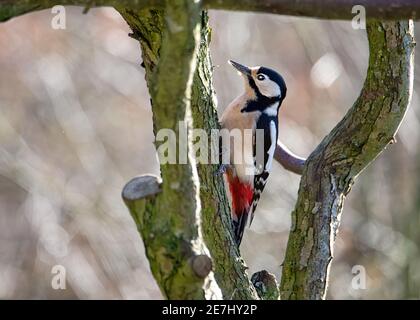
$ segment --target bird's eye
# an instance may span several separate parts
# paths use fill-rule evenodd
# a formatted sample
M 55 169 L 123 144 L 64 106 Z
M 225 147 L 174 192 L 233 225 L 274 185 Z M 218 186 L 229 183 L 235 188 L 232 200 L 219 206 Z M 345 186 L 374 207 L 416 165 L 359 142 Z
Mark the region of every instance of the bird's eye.
M 258 80 L 261 81 L 265 80 L 266 77 L 262 74 L 258 74 L 257 77 Z

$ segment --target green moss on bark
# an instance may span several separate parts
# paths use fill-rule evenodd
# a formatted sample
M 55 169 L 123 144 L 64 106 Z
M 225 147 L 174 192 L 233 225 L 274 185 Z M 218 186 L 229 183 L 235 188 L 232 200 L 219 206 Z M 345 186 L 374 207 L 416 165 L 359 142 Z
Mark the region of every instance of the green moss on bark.
M 220 297 L 215 289 L 217 285 L 212 272 L 205 279 L 201 279 L 191 265 L 195 256 L 208 254 L 201 235 L 199 220 L 200 208 L 197 200 L 200 185 L 194 174 L 195 168 L 188 159 L 188 164 L 161 164 L 162 194 L 148 201 L 143 212 L 139 212 L 143 207 L 134 208 L 129 204 L 130 210 L 135 217 L 144 241 L 147 255 L 153 275 L 165 296 L 171 299 L 203 299 L 211 297 Z M 139 38 L 142 49 L 143 60 L 146 70 L 146 77 L 152 101 L 153 119 L 155 133 L 161 129 L 172 129 L 179 137 L 179 121 L 186 121 L 190 127 L 192 123 L 188 116 L 191 112 L 190 108 L 191 90 L 190 86 L 195 68 L 196 52 L 200 37 L 200 8 L 199 3 L 182 0 L 168 2 L 165 12 L 165 20 L 162 11 L 155 10 L 145 10 L 138 12 L 122 9 L 120 11 L 133 30 L 133 37 Z M 177 138 L 176 145 L 178 151 L 180 142 Z M 155 143 L 159 148 L 159 141 Z
M 333 249 L 345 197 L 350 190 L 355 178 L 373 160 L 394 140 L 394 136 L 404 116 L 411 97 L 413 69 L 413 50 L 414 46 L 413 25 L 412 21 L 391 22 L 369 21 L 367 27 L 370 53 L 369 66 L 364 86 L 358 99 L 343 119 L 321 143 L 308 159 L 301 180 L 298 197 L 294 212 L 292 213 L 293 225 L 289 238 L 281 282 L 281 299 L 321 299 L 325 297 L 330 265 L 333 258 Z
M 201 183 L 200 196 L 202 208 L 203 232 L 204 238 L 213 258 L 217 282 L 221 288 L 225 299 L 258 299 L 257 293 L 248 277 L 245 264 L 242 259 L 231 233 L 230 207 L 226 193 L 222 175 L 215 175 L 219 165 L 198 164 L 198 172 Z M 219 127 L 215 94 L 213 86 L 212 67 L 209 47 L 211 34 L 209 26 L 207 13 L 203 11 L 201 25 L 201 42 L 197 56 L 198 60 L 192 88 L 191 108 L 195 127 L 204 129 L 209 137 L 211 137 L 211 130 Z M 209 140 L 208 145 L 211 145 Z
M 201 212 L 203 235 L 212 258 L 215 276 L 225 299 L 256 299 L 257 295 L 246 273 L 246 267 L 241 258 L 230 232 L 230 209 L 225 190 L 222 176 L 214 175 L 218 165 L 203 165 L 199 164 L 197 168 L 200 182 L 200 190 Z M 202 12 L 200 21 L 201 39 L 196 58 L 197 67 L 193 79 L 191 93 L 191 112 L 194 128 L 201 128 L 205 130 L 210 138 L 211 130 L 219 127 L 216 106 L 216 102 L 212 79 L 212 67 L 209 50 L 210 36 L 210 29 L 208 25 L 208 17 L 206 12 Z M 142 10 L 138 12 L 121 9 L 121 13 L 133 31 L 132 37 L 138 39 L 141 45 L 143 61 L 146 71 L 146 79 L 149 86 L 153 83 L 154 74 L 161 54 L 160 50 L 163 39 L 162 35 L 165 27 L 164 19 L 162 10 Z M 172 116 L 177 111 L 172 108 L 168 111 L 168 115 Z M 159 122 L 154 114 L 155 133 Z

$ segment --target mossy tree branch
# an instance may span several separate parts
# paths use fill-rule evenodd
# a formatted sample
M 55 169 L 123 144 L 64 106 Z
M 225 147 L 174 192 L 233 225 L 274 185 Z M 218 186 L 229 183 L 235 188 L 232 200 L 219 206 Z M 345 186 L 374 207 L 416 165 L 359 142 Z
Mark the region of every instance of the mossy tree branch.
M 415 19 L 420 17 L 420 2 L 416 0 L 301 0 L 297 1 L 293 0 L 262 0 L 258 1 L 252 0 L 208 0 L 204 2 L 209 8 L 214 9 L 271 13 L 284 15 L 312 17 L 325 19 L 350 20 L 356 15 L 352 12 L 352 8 L 357 5 L 363 6 L 366 10 L 367 16 L 371 18 L 377 18 L 385 20 L 402 19 Z
M 204 238 L 214 260 L 215 274 L 218 283 L 222 290 L 225 299 L 256 299 L 258 296 L 247 274 L 245 266 L 231 232 L 230 209 L 224 186 L 223 177 L 216 174 L 219 165 L 205 164 L 199 163 L 197 167 L 201 183 L 200 196 L 202 206 L 203 232 Z M 192 92 L 192 111 L 195 127 L 204 129 L 209 138 L 212 129 L 219 128 L 216 101 L 213 85 L 213 67 L 210 56 L 210 31 L 207 13 L 203 12 L 202 16 L 201 43 L 198 53 L 198 64 L 193 83 Z M 207 141 L 210 147 L 211 141 Z
M 278 300 L 280 297 L 279 285 L 274 275 L 270 273 L 265 270 L 263 270 L 253 274 L 251 280 L 258 293 L 259 297 L 264 300 Z
M 143 204 L 143 198 L 127 197 L 127 192 L 123 192 L 123 196 L 133 216 L 142 235 L 152 272 L 163 294 L 170 299 L 199 299 L 222 298 L 221 292 L 214 278 L 209 261 L 208 252 L 201 235 L 200 211 L 201 207 L 198 200 L 200 187 L 192 156 L 189 150 L 186 164 L 181 165 L 161 164 L 162 194 Z M 191 85 L 196 66 L 196 54 L 200 39 L 200 25 L 201 9 L 199 1 L 176 0 L 168 1 L 165 10 L 165 21 L 151 13 L 149 22 L 156 18 L 160 26 L 159 39 L 163 39 L 159 48 L 160 58 L 148 64 L 148 84 L 152 102 L 154 127 L 155 133 L 161 129 L 172 129 L 179 137 L 180 121 L 185 122 L 188 127 L 192 127 L 191 114 Z M 130 181 L 124 190 L 142 189 L 141 180 Z M 176 138 L 176 150 L 180 150 L 180 141 Z M 129 187 L 137 182 L 138 187 Z M 154 46 L 150 43 L 148 50 Z M 149 62 L 157 57 L 151 57 Z
M 240 255 L 231 233 L 230 209 L 226 194 L 222 177 L 215 174 L 218 165 L 197 164 L 200 183 L 200 195 L 203 235 L 212 257 L 215 276 L 225 299 L 256 299 L 258 296 L 247 275 L 245 265 Z M 193 79 L 191 97 L 191 111 L 194 127 L 204 129 L 210 138 L 212 129 L 218 128 L 218 121 L 215 95 L 212 82 L 212 67 L 209 48 L 210 38 L 210 32 L 207 13 L 203 12 L 201 16 L 201 39 L 197 54 L 197 67 Z M 131 36 L 139 40 L 141 46 L 143 61 L 146 72 L 146 80 L 149 85 L 160 56 L 162 41 L 162 34 L 164 27 L 164 14 L 162 10 L 141 10 L 137 12 L 120 8 L 120 13 L 129 24 L 133 32 Z
M 330 264 L 333 257 L 333 248 L 340 221 L 344 200 L 358 174 L 385 149 L 387 145 L 394 142 L 394 136 L 405 114 L 411 97 L 413 82 L 413 71 L 414 41 L 412 21 L 389 22 L 369 21 L 367 26 L 370 54 L 368 71 L 364 86 L 357 100 L 348 113 L 308 158 L 301 181 L 296 205 L 292 215 L 292 225 L 285 258 L 281 283 L 281 299 L 320 299 L 325 297 Z
M 287 15 L 312 17 L 326 19 L 352 19 L 353 15 L 352 10 L 353 6 L 358 5 L 365 7 L 367 14 L 370 18 L 377 18 L 389 20 L 396 19 L 418 19 L 420 16 L 420 2 L 416 0 L 299 0 L 301 1 L 290 0 L 203 0 L 203 8 L 208 9 L 215 9 L 239 11 L 249 11 L 271 13 Z M 165 4 L 165 0 L 58 0 L 0 0 L 0 21 L 4 21 L 13 17 L 29 12 L 49 8 L 55 5 L 76 5 L 88 7 L 99 6 L 122 6 L 137 10 L 149 8 L 163 9 Z

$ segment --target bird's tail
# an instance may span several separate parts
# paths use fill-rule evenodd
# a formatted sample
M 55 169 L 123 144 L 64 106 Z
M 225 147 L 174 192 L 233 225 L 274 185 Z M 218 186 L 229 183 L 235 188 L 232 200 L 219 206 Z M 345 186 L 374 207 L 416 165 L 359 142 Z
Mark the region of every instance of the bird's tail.
M 231 196 L 232 206 L 232 211 L 233 229 L 236 243 L 239 246 L 241 242 L 246 224 L 248 219 L 250 209 L 253 197 L 253 190 L 251 185 L 240 181 L 238 177 L 229 170 L 226 173 L 228 183 Z

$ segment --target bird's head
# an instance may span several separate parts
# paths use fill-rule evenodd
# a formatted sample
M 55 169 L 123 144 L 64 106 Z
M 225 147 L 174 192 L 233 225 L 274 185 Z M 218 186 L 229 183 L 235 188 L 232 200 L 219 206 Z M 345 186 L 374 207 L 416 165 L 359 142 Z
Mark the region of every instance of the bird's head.
M 248 95 L 250 96 L 250 100 L 255 101 L 254 105 L 252 106 L 250 110 L 243 110 L 246 111 L 253 111 L 258 110 L 263 111 L 265 108 L 273 106 L 273 104 L 277 105 L 277 108 L 280 107 L 281 103 L 285 97 L 287 89 L 283 77 L 277 72 L 269 68 L 260 66 L 254 67 L 248 67 L 231 60 L 228 62 L 245 78 L 245 88 Z

